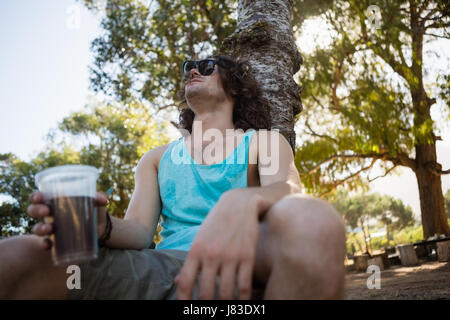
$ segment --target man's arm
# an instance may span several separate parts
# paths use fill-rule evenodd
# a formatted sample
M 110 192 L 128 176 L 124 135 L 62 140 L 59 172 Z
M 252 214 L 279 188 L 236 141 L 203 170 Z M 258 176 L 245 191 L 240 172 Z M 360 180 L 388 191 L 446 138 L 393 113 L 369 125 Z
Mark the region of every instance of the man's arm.
M 252 139 L 249 152 L 250 156 L 249 162 L 254 163 L 257 156 L 258 169 L 261 187 L 249 187 L 244 190 L 230 190 L 229 192 L 235 193 L 246 192 L 248 197 L 255 197 L 258 202 L 258 215 L 260 219 L 270 207 L 287 195 L 301 192 L 301 184 L 298 171 L 295 165 L 293 152 L 290 145 L 284 136 L 276 131 L 269 131 L 268 134 L 257 132 L 256 139 Z
M 158 182 L 157 175 L 157 162 L 165 148 L 162 146 L 151 150 L 144 155 L 140 160 L 137 166 L 135 174 L 135 188 L 124 219 L 111 217 L 112 226 L 113 226 L 110 239 L 106 242 L 106 246 L 111 248 L 134 249 L 149 248 L 156 230 L 161 208 Z M 103 216 L 102 223 L 99 223 L 99 238 L 104 231 L 106 219 Z

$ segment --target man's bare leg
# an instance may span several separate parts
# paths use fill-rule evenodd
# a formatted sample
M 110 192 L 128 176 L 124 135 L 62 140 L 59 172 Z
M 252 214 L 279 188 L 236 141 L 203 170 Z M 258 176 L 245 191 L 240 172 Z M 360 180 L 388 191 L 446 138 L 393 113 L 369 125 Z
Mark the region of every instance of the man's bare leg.
M 266 285 L 264 299 L 340 299 L 344 297 L 344 284 L 345 270 L 344 266 L 345 248 L 345 231 L 343 222 L 335 210 L 329 205 L 323 201 L 298 195 L 291 195 L 279 201 L 269 210 L 260 226 L 260 230 L 254 276 L 254 281 L 262 285 Z
M 68 276 L 64 267 L 54 267 L 51 259 L 50 250 L 46 250 L 42 249 L 42 244 L 43 238 L 33 235 L 27 235 L 8 238 L 0 241 L 0 299 L 66 299 L 68 291 L 66 283 Z

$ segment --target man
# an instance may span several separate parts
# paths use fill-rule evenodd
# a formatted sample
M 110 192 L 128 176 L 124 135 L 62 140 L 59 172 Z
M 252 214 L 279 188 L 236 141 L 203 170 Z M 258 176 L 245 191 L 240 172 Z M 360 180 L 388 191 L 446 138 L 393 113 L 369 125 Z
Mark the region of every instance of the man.
M 270 129 L 267 104 L 261 96 L 248 64 L 225 56 L 214 56 L 202 61 L 188 61 L 183 64 L 182 99 L 181 126 L 184 130 L 184 137 L 169 144 L 149 150 L 139 161 L 135 175 L 136 187 L 124 219 L 111 218 L 111 233 L 104 235 L 107 228 L 106 197 L 102 192 L 97 195 L 99 239 L 106 240 L 96 260 L 81 265 L 81 290 L 68 290 L 66 268 L 53 267 L 48 249 L 51 244 L 46 238 L 53 230 L 50 224 L 37 224 L 33 230 L 35 235 L 21 236 L 0 241 L 0 297 L 4 298 L 181 299 L 251 299 L 256 288 L 264 289 L 264 299 L 334 299 L 343 297 L 344 277 L 345 233 L 342 221 L 334 209 L 323 201 L 300 195 L 299 176 L 295 166 L 292 150 L 286 139 L 275 131 L 269 134 L 263 129 Z M 42 204 L 42 195 L 36 192 L 32 196 L 28 214 L 38 219 L 49 215 L 48 207 Z M 149 249 L 160 215 L 162 216 L 162 240 L 155 249 Z

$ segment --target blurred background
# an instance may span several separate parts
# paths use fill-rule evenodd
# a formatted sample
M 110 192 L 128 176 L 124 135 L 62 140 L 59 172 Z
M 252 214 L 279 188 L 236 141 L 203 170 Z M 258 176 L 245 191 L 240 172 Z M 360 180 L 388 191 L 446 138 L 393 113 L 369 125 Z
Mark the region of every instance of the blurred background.
M 114 189 L 108 209 L 116 216 L 124 217 L 134 187 L 134 169 L 141 156 L 153 147 L 167 143 L 180 136 L 175 126 L 178 116 L 176 93 L 181 79 L 181 62 L 196 55 L 203 58 L 217 51 L 223 39 L 235 31 L 238 1 L 154 0 L 86 1 L 64 0 L 1 0 L 0 5 L 0 36 L 2 40 L 0 55 L 0 236 L 28 233 L 36 221 L 26 216 L 29 194 L 36 189 L 33 176 L 43 168 L 70 163 L 90 164 L 100 169 L 99 190 Z M 423 232 L 418 176 L 409 166 L 417 156 L 417 145 L 435 145 L 437 159 L 442 171 L 450 169 L 450 110 L 449 106 L 450 60 L 449 10 L 443 1 L 416 1 L 423 21 L 429 20 L 422 42 L 421 77 L 415 79 L 411 23 L 411 9 L 408 1 L 321 1 L 293 1 L 292 18 L 295 41 L 305 61 L 293 79 L 303 87 L 302 97 L 304 110 L 296 117 L 296 160 L 305 192 L 332 201 L 347 223 L 347 245 L 349 253 L 364 252 L 398 244 L 418 241 L 429 236 Z M 422 82 L 428 96 L 434 100 L 424 120 L 418 124 L 411 83 Z M 444 198 L 446 219 L 450 219 L 450 175 L 438 171 L 443 194 L 434 195 L 433 202 Z M 374 3 L 379 9 L 369 16 L 366 9 Z

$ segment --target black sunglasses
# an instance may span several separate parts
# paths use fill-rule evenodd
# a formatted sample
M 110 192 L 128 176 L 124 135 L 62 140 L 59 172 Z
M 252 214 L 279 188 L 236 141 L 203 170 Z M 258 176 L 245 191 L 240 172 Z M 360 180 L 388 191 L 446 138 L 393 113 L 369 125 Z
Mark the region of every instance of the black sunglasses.
M 196 61 L 190 60 L 185 61 L 183 64 L 183 73 L 185 77 L 186 77 L 189 72 L 193 69 L 198 69 L 199 73 L 204 76 L 208 76 L 212 74 L 214 70 L 216 64 L 222 67 L 226 67 L 218 60 L 209 59 L 205 59 L 205 60 Z

